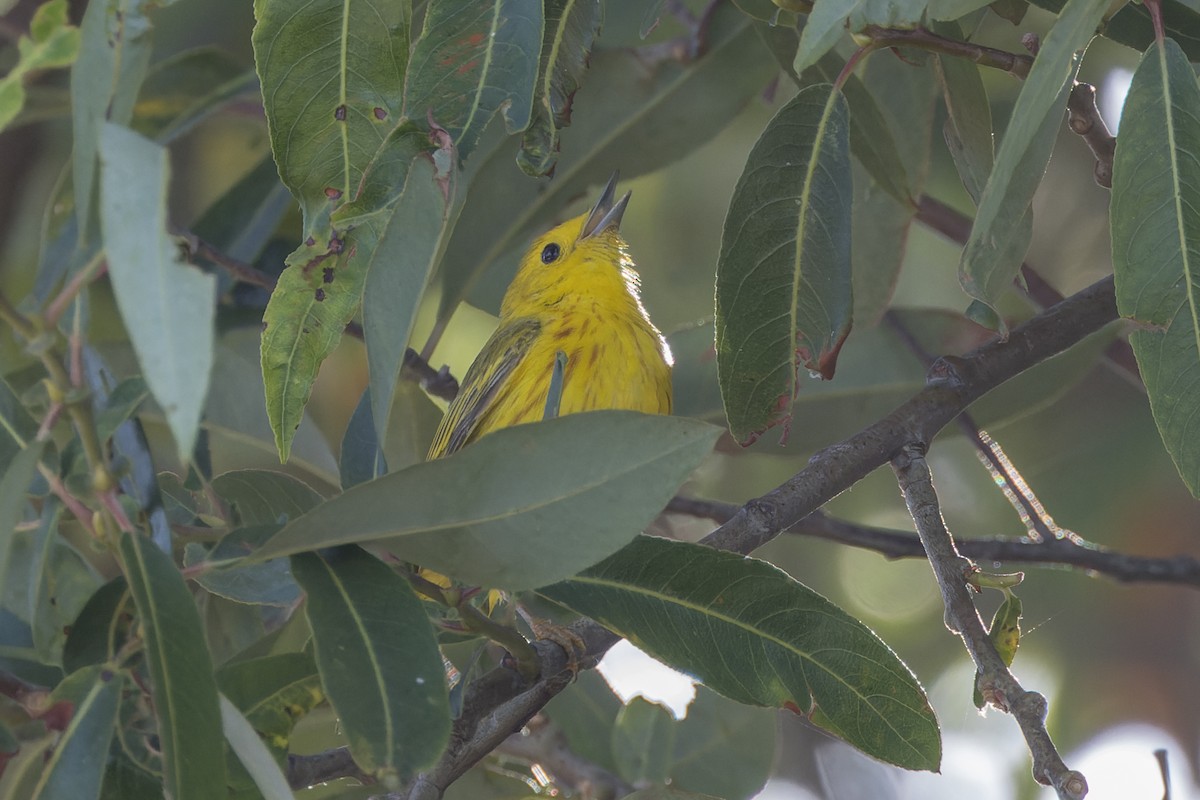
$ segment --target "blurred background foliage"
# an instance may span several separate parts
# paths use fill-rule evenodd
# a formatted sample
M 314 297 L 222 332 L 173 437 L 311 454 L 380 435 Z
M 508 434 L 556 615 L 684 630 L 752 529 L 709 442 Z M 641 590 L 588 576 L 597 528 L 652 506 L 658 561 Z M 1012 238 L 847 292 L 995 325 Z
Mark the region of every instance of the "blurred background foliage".
M 1149 723 L 1128 748 L 1132 757 L 1148 761 L 1154 747 L 1169 747 L 1192 760 L 1173 764 L 1178 782 L 1193 781 L 1200 730 L 1200 696 L 1194 679 L 1200 658 L 1200 595 L 1187 588 L 1120 584 L 1071 571 L 1032 568 L 1022 588 L 1026 635 L 1014 670 L 1051 699 L 1050 730 L 1067 755 L 1122 724 Z M 987 425 L 1058 523 L 1097 544 L 1141 555 L 1197 554 L 1200 507 L 1187 493 L 1159 441 L 1143 391 L 1091 357 L 1073 368 L 1067 356 L 1050 363 L 1033 386 L 994 401 Z M 1017 726 L 995 713 L 981 721 L 970 703 L 971 670 L 960 642 L 943 628 L 940 599 L 926 563 L 887 561 L 880 556 L 821 541 L 783 536 L 761 553 L 868 624 L 895 649 L 929 688 L 947 737 L 944 776 L 902 776 L 902 795 L 916 797 L 1033 796 Z M 634 196 L 623 226 L 642 275 L 645 305 L 676 345 L 680 369 L 695 381 L 676 398 L 682 413 L 720 414 L 714 374 L 703 366 L 710 354 L 696 328 L 711 321 L 714 269 L 725 211 L 747 154 L 771 114 L 795 92 L 782 78 L 724 121 L 712 140 L 628 184 Z M 688 487 L 693 494 L 736 502 L 760 494 L 795 473 L 813 452 L 864 426 L 919 387 L 922 369 L 888 330 L 858 323 L 844 353 L 838 379 L 827 387 L 806 383 L 787 448 L 771 432 L 745 453 L 728 440 Z M 50 73 L 34 85 L 27 117 L 0 137 L 0 284 L 11 298 L 31 291 L 56 188 L 71 148 L 65 73 Z M 1026 260 L 1061 293 L 1069 294 L 1110 272 L 1106 190 L 1092 182 L 1092 154 L 1064 125 L 1034 205 L 1034 239 Z M 170 144 L 172 221 L 193 228 L 215 202 L 271 155 L 259 98 L 252 86 L 219 114 L 208 117 Z M 215 473 L 234 467 L 280 468 L 262 407 L 258 315 L 227 301 L 219 310 L 220 337 L 208 421 Z M 288 470 L 327 494 L 337 486 L 336 449 L 368 378 L 362 343 L 347 337 L 323 367 Z M 1021 536 L 1024 528 L 966 442 L 952 426 L 932 448 L 930 461 L 950 528 L 957 536 Z M 177 1 L 155 13 L 154 72 L 194 48 L 214 48 L 234 73 L 252 69 L 252 9 L 246 0 Z M 970 301 L 957 282 L 958 246 L 914 224 L 891 305 L 898 310 L 961 313 Z M 429 359 L 460 376 L 491 331 L 501 291 L 511 275 L 501 258 L 475 288 Z M 906 529 L 911 525 L 890 471 L 878 471 L 829 505 L 830 513 L 857 522 Z M 1079 77 L 1100 87 L 1102 113 L 1115 128 L 1123 90 L 1139 54 L 1107 40 L 1091 46 Z M 598 49 L 643 47 L 684 33 L 670 15 L 643 41 L 644 2 L 610 0 Z M 92 339 L 118 369 L 135 365 L 111 297 L 99 286 L 91 293 Z M 944 111 L 938 103 L 932 125 L 934 143 L 925 192 L 967 213 L 973 209 L 940 138 Z M 1053 17 L 1033 7 L 1019 27 L 982 13 L 977 41 L 1019 53 L 1021 31 L 1045 32 Z M 431 399 L 402 388 L 413 459 L 439 417 Z M 300 236 L 300 217 L 290 205 L 256 263 L 275 272 Z M 998 127 L 1002 125 L 1021 84 L 1007 74 L 983 71 Z M 577 107 L 619 101 L 626 85 L 589 80 L 576 98 Z M 868 83 L 906 67 L 887 51 L 871 55 L 864 70 Z M 25 30 L 36 3 L 21 0 L 4 16 L 2 34 Z M 333 725 L 327 709 L 306 719 L 301 732 L 317 747 Z M 165 426 L 151 414 L 149 431 L 164 469 L 174 458 Z M 421 311 L 413 343 L 423 342 L 434 322 L 438 296 L 436 281 Z M 3 330 L 0 351 L 6 373 L 20 369 L 26 357 Z M 706 521 L 671 518 L 672 534 L 696 539 L 711 527 Z M 926 339 L 935 352 L 962 352 L 987 335 L 981 328 L 975 341 Z M 1034 312 L 1014 291 L 1005 299 L 1008 317 L 1017 320 Z M 777 762 L 777 775 L 796 778 L 810 763 L 788 757 Z M 168 96 L 138 104 L 136 119 L 150 120 Z M 567 218 L 585 208 L 582 196 L 543 223 Z M 583 132 L 574 126 L 563 133 L 564 153 Z M 1103 784 L 1090 775 L 1094 797 L 1112 797 Z M 880 386 L 880 371 L 896 374 L 895 385 Z M 713 81 L 736 80 L 736 63 Z M 788 736 L 811 736 L 785 720 Z M 981 600 L 988 615 L 1000 595 Z M 71 17 L 78 20 L 84 3 L 74 2 Z M 855 231 L 856 248 L 872 232 Z

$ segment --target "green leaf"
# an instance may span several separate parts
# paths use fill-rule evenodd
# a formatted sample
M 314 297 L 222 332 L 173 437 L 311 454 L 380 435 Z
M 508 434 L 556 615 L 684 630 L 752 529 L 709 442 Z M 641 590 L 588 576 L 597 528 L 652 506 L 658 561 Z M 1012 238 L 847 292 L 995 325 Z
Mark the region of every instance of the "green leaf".
M 216 674 L 222 697 L 227 697 L 240 711 L 261 737 L 280 754 L 286 754 L 293 729 L 299 720 L 324 700 L 316 664 L 310 651 L 295 653 L 287 653 L 246 660 L 224 666 Z
M 303 482 L 289 475 L 277 471 L 247 469 L 230 471 L 217 476 L 212 480 L 212 489 L 236 514 L 238 524 L 247 526 L 277 524 L 288 519 L 294 519 L 319 505 L 323 500 L 321 495 Z
M 619 711 L 612 733 L 612 751 L 620 776 L 632 784 L 661 783 L 666 781 L 669 775 L 670 759 L 677 726 L 674 717 L 665 707 L 638 696 L 633 698 Z
M 404 116 L 415 121 L 428 119 L 448 132 L 461 158 L 468 158 L 490 118 L 500 110 L 509 133 L 524 130 L 530 122 L 543 34 L 543 12 L 541 0 L 490 0 L 478 3 L 464 3 L 459 0 L 429 0 L 421 35 L 415 42 L 404 89 Z
M 524 134 L 517 162 L 523 171 L 534 177 L 553 175 L 560 147 L 559 131 L 570 125 L 574 94 L 581 86 L 593 44 L 604 18 L 600 0 L 550 0 L 545 7 L 545 29 L 531 120 Z M 650 12 L 657 23 L 657 10 L 651 7 Z
M 19 59 L 6 76 L 0 79 L 0 131 L 7 127 L 25 105 L 24 76 L 31 71 L 69 66 L 78 55 L 80 44 L 80 30 L 67 22 L 67 0 L 48 0 L 37 9 L 31 22 L 31 36 L 21 36 L 18 42 Z
M 924 0 L 834 0 L 815 3 L 804 27 L 793 67 L 796 73 L 801 73 L 828 52 L 841 36 L 844 28 L 848 28 L 852 33 L 860 31 L 869 25 L 878 25 L 885 28 L 913 28 L 921 19 L 925 4 Z
M 965 59 L 937 56 L 935 62 L 947 113 L 944 128 L 944 135 L 948 148 L 964 186 L 974 201 L 978 205 L 994 164 L 993 129 L 990 105 L 979 67 Z M 953 23 L 943 23 L 932 28 L 935 32 L 946 37 L 961 40 L 965 37 L 960 27 Z
M 374 426 L 371 411 L 371 393 L 368 387 L 363 392 L 344 433 L 339 451 L 339 466 L 340 486 L 344 490 L 388 472 Z
M 867 627 L 768 563 L 691 544 L 641 536 L 621 552 L 574 578 L 538 592 L 594 619 L 671 666 L 697 676 L 708 687 L 740 703 L 795 710 L 874 758 L 911 769 L 937 770 L 942 750 L 936 719 L 918 682 L 896 655 Z
M 211 658 L 206 647 L 202 624 L 192 596 L 174 563 L 145 537 L 127 533 L 122 536 L 120 549 L 127 577 L 141 620 L 158 728 L 166 790 L 176 800 L 216 800 L 225 796 L 225 768 L 220 714 Z
M 99 797 L 110 745 L 117 720 L 118 705 L 124 683 L 124 674 L 115 672 L 109 666 L 92 666 L 71 675 L 51 695 L 51 703 L 65 700 L 74 706 L 70 721 L 58 740 L 46 763 L 40 779 L 28 800 L 56 800 L 61 797 L 76 800 L 92 800 Z
M 221 695 L 219 699 L 224 735 L 230 746 L 252 777 L 264 800 L 292 800 L 293 796 L 288 782 L 279 765 L 245 717 L 227 698 Z
M 702 685 L 697 685 L 695 698 L 688 708 L 686 717 L 677 723 L 670 771 L 671 785 L 686 790 L 714 792 L 725 798 L 749 798 L 758 795 L 771 773 L 776 751 L 776 715 L 768 710 L 738 703 L 723 697 Z
M 386 441 L 396 386 L 420 303 L 431 275 L 440 261 L 462 206 L 459 172 L 454 165 L 454 152 L 451 148 L 439 152 L 439 160 L 420 153 L 414 158 L 395 208 L 369 264 L 363 300 L 363 325 L 370 379 L 369 386 L 375 433 L 379 441 Z
M 94 592 L 72 623 L 66 637 L 62 657 L 63 669 L 69 673 L 77 671 L 91 665 L 103 663 L 111 659 L 123 644 L 128 632 L 128 619 L 121 616 L 129 599 L 127 582 L 123 576 L 117 576 Z
M 369 162 L 384 143 L 399 117 L 409 46 L 411 13 L 410 2 L 360 3 L 341 0 L 316 0 L 299 5 L 288 0 L 255 0 L 256 24 L 252 39 L 274 157 L 282 179 L 303 208 L 305 232 L 312 234 L 325 228 L 320 221 L 330 209 L 331 202 L 352 197 Z
M 927 19 L 932 20 L 957 20 L 990 4 L 993 0 L 929 0 L 927 8 Z
M 10 554 L 14 541 L 14 534 L 17 523 L 22 519 L 26 502 L 26 494 L 37 471 L 38 462 L 44 447 L 44 441 L 33 441 L 18 452 L 14 458 L 3 467 L 3 473 L 0 479 L 0 578 L 8 575 Z
M 685 791 L 673 787 L 665 786 L 663 787 L 651 787 L 643 789 L 626 796 L 623 800 L 720 800 L 722 799 L 708 794 L 701 794 Z
M 611 744 L 611 731 L 623 706 L 621 701 L 614 693 L 606 680 L 594 670 L 579 672 L 577 680 L 547 704 L 544 710 L 547 715 L 563 731 L 572 752 L 592 763 L 614 772 L 617 768 L 614 762 Z
M 66 633 L 101 582 L 88 562 L 59 534 L 58 525 L 62 507 L 58 502 L 44 504 L 39 528 L 34 537 L 35 556 L 24 564 L 34 579 L 29 594 L 30 620 L 35 650 L 43 664 L 62 664 Z
M 1061 113 L 1080 60 L 1079 49 L 1087 45 L 1109 3 L 1105 0 L 1069 0 L 1055 24 L 1045 38 L 1014 107 L 990 176 L 979 200 L 979 207 L 969 240 L 964 247 L 959 270 L 961 284 L 967 293 L 995 309 L 999 298 L 1011 286 L 1024 256 L 1024 248 L 1014 246 L 1026 224 L 1024 219 L 1040 181 L 1061 124 Z
M 369 264 L 378 242 L 379 220 L 375 219 L 340 237 L 318 244 L 311 238 L 292 253 L 264 311 L 261 344 L 261 366 L 265 389 L 267 412 L 281 464 L 286 463 L 320 366 L 340 341 L 345 327 L 359 309 Z
M 291 195 L 280 181 L 273 160 L 268 154 L 220 198 L 210 206 L 191 228 L 194 233 L 230 257 L 248 263 L 255 262 L 269 241 L 291 204 Z
M 312 630 L 321 681 L 338 717 L 356 763 L 374 776 L 397 775 L 402 781 L 434 760 L 448 741 L 451 723 L 442 658 L 422 604 L 406 581 L 378 560 L 353 546 L 322 555 L 301 553 L 292 558 L 293 571 L 308 596 L 305 608 Z
M 290 523 L 253 555 L 259 559 L 347 543 L 369 543 L 396 556 L 470 584 L 516 590 L 544 585 L 572 574 L 617 550 L 653 520 L 711 447 L 720 431 L 716 427 L 688 420 L 622 411 L 599 411 L 499 430 L 448 458 L 422 463 L 355 487 Z M 563 455 L 587 453 L 586 459 Z
M 189 542 L 185 548 L 184 565 L 188 568 L 204 566 L 195 577 L 196 581 L 211 593 L 239 603 L 276 606 L 284 608 L 291 607 L 299 597 L 299 589 L 292 576 L 288 562 L 283 558 L 247 565 L 240 564 L 240 559 L 279 530 L 279 524 L 238 528 L 221 539 L 210 551 L 197 542 Z
M 701 57 L 684 63 L 672 59 L 648 67 L 624 50 L 598 50 L 592 54 L 589 82 L 599 92 L 573 110 L 573 126 L 564 133 L 565 146 L 551 183 L 530 181 L 514 164 L 509 146 L 500 146 L 468 163 L 469 187 L 461 218 L 447 249 L 441 271 L 442 294 L 437 318 L 444 322 L 489 268 L 502 288 L 515 271 L 517 258 L 532 234 L 564 218 L 574 200 L 606 182 L 616 164 L 626 179 L 658 170 L 687 154 L 719 133 L 760 92 L 778 71 L 773 58 L 760 42 L 747 16 L 725 2 L 714 7 L 707 30 L 707 49 Z M 499 292 L 493 292 L 490 310 L 499 309 Z M 680 126 L 680 118 L 692 121 Z
M 0 464 L 12 465 L 14 457 L 36 436 L 39 424 L 30 414 L 11 387 L 6 381 L 0 378 Z M 0 552 L 0 564 L 3 564 L 3 556 Z
M 120 4 L 95 2 L 88 4 L 82 19 L 80 52 L 71 74 L 71 98 L 73 130 L 72 173 L 78 248 L 87 250 L 93 230 L 93 200 L 101 130 L 105 122 L 123 126 L 131 120 L 137 95 L 148 66 L 152 47 L 151 26 L 144 12 L 151 3 L 147 0 L 128 0 Z
M 1150 12 L 1144 3 L 1126 3 L 1096 31 L 1103 36 L 1140 52 L 1144 51 L 1155 42 L 1155 34 Z M 1160 4 L 1165 35 L 1173 39 L 1180 45 L 1190 61 L 1200 61 L 1200 13 L 1182 2 L 1175 0 L 1163 0 Z M 1034 4 L 1057 15 L 1065 5 L 1065 0 L 1035 0 Z
M 1196 385 L 1200 378 L 1200 225 L 1194 212 L 1200 201 L 1200 93 L 1192 67 L 1177 43 L 1168 40 L 1147 50 L 1134 75 L 1124 109 L 1115 157 L 1110 218 L 1118 308 L 1121 314 L 1143 325 L 1130 336 L 1146 388 L 1156 425 L 1182 479 L 1194 496 L 1200 497 L 1200 418 Z
M 165 149 L 118 125 L 104 123 L 101 139 L 102 181 L 101 218 L 109 271 L 118 305 L 147 383 L 167 418 L 181 460 L 186 462 L 191 456 L 208 387 L 213 358 L 213 334 L 215 278 L 185 264 L 176 243 L 167 235 L 167 188 L 169 169 Z
M 753 442 L 766 428 L 789 420 L 788 409 L 798 390 L 797 371 L 801 365 L 827 379 L 833 378 L 837 357 L 851 326 L 852 298 L 850 267 L 851 179 L 848 146 L 848 110 L 841 94 L 823 83 L 803 90 L 774 116 L 752 150 L 734 192 L 726 220 L 718 262 L 716 293 L 716 348 L 721 387 L 731 433 L 742 443 Z

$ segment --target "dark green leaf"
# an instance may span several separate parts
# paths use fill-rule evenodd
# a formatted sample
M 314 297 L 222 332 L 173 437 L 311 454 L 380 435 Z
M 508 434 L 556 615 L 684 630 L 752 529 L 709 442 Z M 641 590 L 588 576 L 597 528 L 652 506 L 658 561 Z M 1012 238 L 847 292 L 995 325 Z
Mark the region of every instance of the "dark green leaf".
M 1125 3 L 1107 22 L 1102 23 L 1098 33 L 1112 40 L 1142 52 L 1154 43 L 1155 35 L 1150 12 L 1144 3 Z M 1190 61 L 1200 61 L 1200 13 L 1182 2 L 1175 0 L 1164 0 L 1160 3 L 1165 34 L 1180 45 Z M 1060 13 L 1067 0 L 1035 0 L 1034 4 L 1055 14 Z
M 216 684 L 199 614 L 183 579 L 173 562 L 141 535 L 124 534 L 120 546 L 130 587 L 140 615 L 145 642 L 145 654 L 149 667 L 163 763 L 165 788 L 175 800 L 204 800 L 225 797 L 225 767 Z
M 751 152 L 730 204 L 718 260 L 716 295 L 716 347 L 720 381 L 730 430 L 740 442 L 750 443 L 769 427 L 789 420 L 788 409 L 798 390 L 798 371 L 801 366 L 832 379 L 839 352 L 850 330 L 852 306 L 850 250 L 851 218 L 851 178 L 848 147 L 848 111 L 842 95 L 824 83 L 804 89 L 774 116 Z
M 254 555 L 258 559 L 353 542 L 370 542 L 373 546 L 470 584 L 517 590 L 543 585 L 572 574 L 619 549 L 654 518 L 711 447 L 720 431 L 712 426 L 688 420 L 623 411 L 600 411 L 499 430 L 448 458 L 419 464 L 355 487 L 290 523 Z
M 0 378 L 0 464 L 11 464 L 18 452 L 24 448 L 26 442 L 34 439 L 39 426 L 22 404 L 17 395 L 6 381 Z
M 545 712 L 566 736 L 572 752 L 592 763 L 614 772 L 616 768 L 613 758 L 610 733 L 623 706 L 621 701 L 613 692 L 607 681 L 594 670 L 580 672 L 575 682 L 551 701 L 545 708 Z
M 397 387 L 392 407 L 388 439 L 383 443 L 385 458 L 389 470 L 393 471 L 424 461 L 434 435 L 443 415 L 442 411 L 421 388 L 418 382 L 411 380 L 402 380 Z
M 1200 497 L 1200 398 L 1194 388 L 1200 377 L 1200 224 L 1194 211 L 1200 204 L 1200 93 L 1192 67 L 1177 43 L 1168 40 L 1147 50 L 1134 76 L 1123 114 L 1113 169 L 1111 224 L 1114 268 L 1119 312 L 1143 325 L 1130 336 L 1159 432 L 1183 480 L 1194 496 Z
M 937 770 L 942 750 L 936 719 L 918 682 L 896 655 L 864 625 L 768 563 L 691 544 L 641 536 L 616 555 L 572 579 L 540 590 L 541 594 L 593 618 L 671 666 L 699 677 L 708 687 L 744 704 L 793 709 L 871 756 L 906 768 Z
M 119 426 L 132 417 L 149 394 L 145 381 L 139 375 L 121 381 L 104 400 L 103 407 L 96 416 L 97 434 L 101 441 L 106 441 L 112 437 Z
M 364 390 L 359 402 L 351 416 L 341 442 L 339 453 L 339 473 L 343 490 L 372 479 L 387 472 L 386 466 L 372 419 L 370 391 L 369 387 Z
M 440 151 L 436 160 L 422 154 L 415 157 L 394 211 L 369 263 L 363 302 L 363 324 L 370 378 L 370 396 L 376 437 L 386 442 L 396 386 L 419 305 L 430 277 L 440 261 L 462 206 L 460 175 L 454 164 L 453 148 Z
M 869 25 L 877 25 L 884 28 L 913 28 L 921 19 L 927 3 L 923 0 L 843 0 L 839 2 L 827 2 L 815 3 L 802 32 L 794 66 L 796 72 L 801 73 L 829 51 L 836 43 L 846 28 L 852 33 L 860 31 Z
M 707 49 L 701 57 L 684 63 L 668 59 L 649 68 L 624 50 L 597 50 L 592 56 L 589 81 L 593 87 L 613 87 L 580 103 L 573 113 L 573 126 L 564 132 L 564 149 L 551 184 L 528 180 L 514 164 L 509 146 L 498 146 L 485 156 L 482 150 L 468 166 L 469 188 L 460 223 L 448 245 L 441 273 L 442 295 L 437 318 L 446 321 L 483 272 L 494 267 L 503 286 L 515 270 L 516 258 L 532 233 L 561 220 L 574 200 L 604 183 L 617 165 L 626 179 L 658 170 L 713 138 L 778 72 L 773 57 L 760 43 L 747 16 L 724 2 L 714 8 L 707 30 Z M 499 309 L 499 293 L 493 293 L 489 310 Z M 692 121 L 680 126 L 680 118 Z
M 111 659 L 123 644 L 127 634 L 133 606 L 129 603 L 128 586 L 123 576 L 118 576 L 94 592 L 71 625 L 64 646 L 62 660 L 64 671 L 74 672 L 91 665 L 103 663 Z
M 300 554 L 292 558 L 293 571 L 308 595 L 305 610 L 312 628 L 317 662 L 325 691 L 333 705 L 357 764 L 375 776 L 394 775 L 405 781 L 417 770 L 433 761 L 449 739 L 450 719 L 444 670 L 434 634 L 421 603 L 406 581 L 378 560 L 353 546 L 324 555 Z
M 139 133 L 166 145 L 191 130 L 195 125 L 221 108 L 239 95 L 256 88 L 257 78 L 253 70 L 248 70 L 229 54 L 215 47 L 202 47 L 176 54 L 156 63 L 147 73 L 138 95 L 131 127 Z
M 320 494 L 301 481 L 284 473 L 265 470 L 235 470 L 218 475 L 212 482 L 213 489 L 235 512 L 240 525 L 264 525 L 283 522 L 283 518 L 294 519 L 320 504 L 323 499 Z
M 62 797 L 77 800 L 93 800 L 100 796 L 102 780 L 117 717 L 118 704 L 124 682 L 124 674 L 115 672 L 109 666 L 91 666 L 71 675 L 52 693 L 51 702 L 69 701 L 74 707 L 70 722 L 62 733 L 45 765 L 42 776 L 28 800 L 57 800 Z
M 650 787 L 626 796 L 625 800 L 721 800 L 723 799 L 707 794 L 698 794 L 667 786 L 668 787 Z
M 250 659 L 224 666 L 217 672 L 217 680 L 221 691 L 244 715 L 260 736 L 281 754 L 287 752 L 292 731 L 299 720 L 324 700 L 316 665 L 311 652 L 297 652 Z
M 207 390 L 213 358 L 214 279 L 184 263 L 177 244 L 167 235 L 167 185 L 169 173 L 166 150 L 120 126 L 105 123 L 101 137 L 102 183 L 101 219 L 109 271 L 117 302 L 146 380 L 166 416 L 182 460 L 186 462 L 191 455 Z
M 275 231 L 291 202 L 291 195 L 280 181 L 273 159 L 268 154 L 220 198 L 210 206 L 192 227 L 194 233 L 231 258 L 251 264 L 257 259 Z
M 530 123 L 543 31 L 542 0 L 491 0 L 479 3 L 463 3 L 458 0 L 429 0 L 421 36 L 415 41 L 404 91 L 404 115 L 414 121 L 430 120 L 448 132 L 461 158 L 469 157 L 483 130 L 495 112 L 502 111 L 508 133 L 524 130 Z
M 1109 4 L 1106 0 L 1069 0 L 1060 16 L 1042 42 L 1037 56 L 1014 107 L 990 176 L 979 200 L 979 208 L 969 240 L 964 247 L 959 271 L 960 281 L 967 293 L 995 309 L 999 298 L 1010 287 L 1024 257 L 1024 248 L 1013 246 L 1025 228 L 1024 218 L 1040 181 L 1061 124 L 1061 113 L 1080 60 L 1079 52 L 1094 35 L 1096 27 Z
M 219 696 L 224 735 L 231 748 L 253 778 L 255 784 L 265 800 L 292 800 L 293 796 L 286 777 L 269 750 L 243 715 L 226 697 Z
M 35 550 L 32 559 L 26 561 L 24 565 L 34 579 L 29 594 L 30 619 L 35 649 L 41 661 L 48 664 L 62 664 L 66 632 L 100 584 L 100 580 L 86 560 L 58 534 L 58 524 L 62 506 L 56 502 L 47 502 L 43 508 L 39 528 L 33 538 Z
M 185 566 L 190 568 L 202 564 L 212 567 L 201 571 L 194 578 L 209 592 L 239 603 L 276 606 L 286 608 L 292 606 L 299 597 L 299 589 L 291 575 L 290 566 L 286 559 L 276 559 L 249 565 L 240 565 L 240 560 L 281 528 L 278 523 L 237 529 L 223 538 L 210 550 L 206 551 L 203 545 L 192 541 L 187 544 L 184 557 Z M 232 566 L 223 566 L 223 562 L 232 563 Z
M 599 0 L 549 0 L 545 7 L 545 30 L 531 119 L 523 137 L 521 149 L 517 158 L 519 166 L 529 175 L 539 177 L 553 174 L 560 150 L 559 131 L 570 125 L 573 98 L 582 83 L 593 44 L 603 18 L 603 11 Z M 648 17 L 652 15 L 657 25 L 658 9 L 653 7 L 648 10 Z
M 253 44 L 274 155 L 282 179 L 300 203 L 304 213 L 306 233 L 315 234 L 326 228 L 320 221 L 336 201 L 352 198 L 370 161 L 383 144 L 399 118 L 409 46 L 411 11 L 409 2 L 351 3 L 340 0 L 315 0 L 298 6 L 289 0 L 256 0 Z
M 612 733 L 612 746 L 613 757 L 621 777 L 633 784 L 664 783 L 668 777 L 677 724 L 670 711 L 637 695 L 619 711 Z

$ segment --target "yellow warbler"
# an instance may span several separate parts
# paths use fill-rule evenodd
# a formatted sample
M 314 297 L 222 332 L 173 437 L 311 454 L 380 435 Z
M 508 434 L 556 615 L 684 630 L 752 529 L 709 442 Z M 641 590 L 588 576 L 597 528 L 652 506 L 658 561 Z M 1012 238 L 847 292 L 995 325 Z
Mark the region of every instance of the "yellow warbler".
M 428 458 L 447 456 L 494 430 L 543 419 L 558 351 L 567 356 L 558 411 L 562 414 L 604 409 L 621 409 L 664 414 L 671 411 L 670 349 L 651 321 L 640 299 L 640 281 L 618 228 L 631 193 L 614 202 L 617 174 L 613 175 L 593 210 L 561 224 L 536 240 L 523 258 L 502 302 L 499 326 L 471 365 L 433 440 Z

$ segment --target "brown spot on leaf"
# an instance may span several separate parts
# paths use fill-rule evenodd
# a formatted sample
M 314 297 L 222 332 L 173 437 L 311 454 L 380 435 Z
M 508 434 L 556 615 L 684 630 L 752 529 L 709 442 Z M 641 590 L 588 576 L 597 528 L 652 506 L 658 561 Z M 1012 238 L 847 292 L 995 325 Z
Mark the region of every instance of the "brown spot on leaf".
M 305 245 L 311 247 L 315 245 L 315 241 L 314 237 L 310 236 L 305 240 Z
M 387 119 L 387 111 L 383 108 L 377 106 L 373 108 L 373 113 L 376 119 L 382 121 Z
M 323 273 L 322 277 L 324 283 L 329 284 L 333 282 L 335 277 L 334 273 L 334 269 L 330 267 L 323 268 Z
M 342 191 L 337 189 L 333 187 L 327 187 L 324 189 L 324 193 L 329 199 L 334 200 L 339 199 L 342 195 Z
M 323 288 L 317 288 L 315 292 L 315 300 L 322 303 L 325 298 L 325 292 Z
M 337 121 L 345 121 L 347 117 L 347 108 L 345 104 L 341 104 L 336 107 L 334 116 Z
M 328 246 L 330 253 L 341 253 L 344 245 L 344 241 L 335 236 L 330 239 Z

